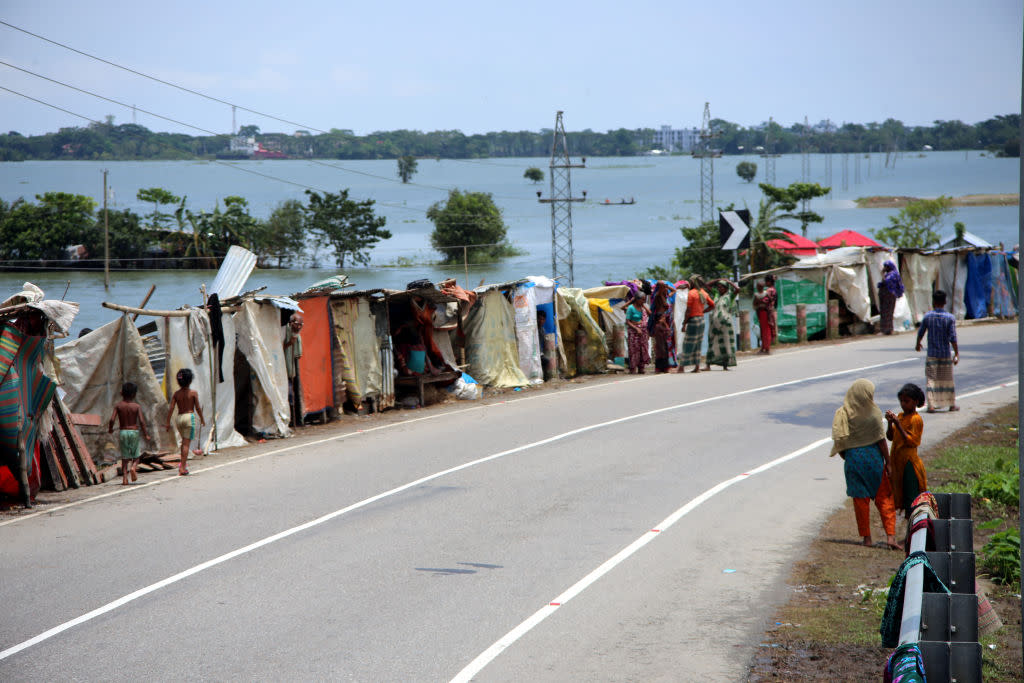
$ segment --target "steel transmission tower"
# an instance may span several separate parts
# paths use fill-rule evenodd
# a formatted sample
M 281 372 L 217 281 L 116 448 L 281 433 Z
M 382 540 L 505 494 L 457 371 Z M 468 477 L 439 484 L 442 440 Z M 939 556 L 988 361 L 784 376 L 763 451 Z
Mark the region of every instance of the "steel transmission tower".
M 764 160 L 765 182 L 771 185 L 775 185 L 776 171 L 776 164 L 775 160 L 778 156 L 775 152 L 774 148 L 773 125 L 773 119 L 770 117 L 766 128 L 764 150 L 763 154 L 761 155 Z
M 711 128 L 711 121 L 709 103 L 705 102 L 700 137 L 700 150 L 695 156 L 700 157 L 700 190 L 701 224 L 714 221 L 714 170 L 713 159 L 714 151 L 711 145 L 711 140 L 716 137 Z
M 574 267 L 573 230 L 571 206 L 573 202 L 581 202 L 585 200 L 586 192 L 579 198 L 572 197 L 571 182 L 571 168 L 585 168 L 585 158 L 578 164 L 572 164 L 569 156 L 566 136 L 562 118 L 564 113 L 558 110 L 554 127 L 550 165 L 550 198 L 542 199 L 538 191 L 538 201 L 551 204 L 552 256 L 552 266 L 551 277 L 556 280 L 563 286 L 574 286 Z

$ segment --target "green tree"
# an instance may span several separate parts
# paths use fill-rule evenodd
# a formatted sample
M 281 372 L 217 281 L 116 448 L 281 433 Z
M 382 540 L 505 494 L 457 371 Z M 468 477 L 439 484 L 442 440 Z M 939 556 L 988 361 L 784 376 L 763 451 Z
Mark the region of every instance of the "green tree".
M 782 216 L 778 204 L 766 197 L 761 197 L 759 204 L 758 214 L 754 224 L 751 228 L 751 245 L 748 255 L 750 263 L 750 272 L 757 272 L 785 265 L 793 260 L 790 256 L 770 248 L 766 243 L 772 239 L 786 239 L 786 232 L 777 224 Z
M 889 216 L 890 226 L 873 231 L 874 236 L 884 243 L 897 248 L 925 248 L 937 245 L 941 237 L 935 229 L 943 222 L 944 218 L 955 211 L 950 197 L 944 195 L 934 199 L 924 199 L 911 201 L 894 216 Z
M 260 130 L 259 126 L 250 124 L 251 125 L 245 125 L 240 127 L 238 131 L 238 135 L 244 137 L 253 137 L 260 134 Z
M 154 229 L 164 229 L 169 222 L 171 215 L 160 211 L 160 206 L 163 205 L 177 204 L 182 200 L 165 189 L 158 187 L 151 187 L 138 190 L 137 195 L 137 200 L 145 202 L 152 202 L 154 206 L 153 212 L 146 217 L 150 220 L 150 227 Z
M 103 254 L 103 238 L 102 229 L 98 228 L 94 214 L 95 202 L 89 197 L 61 192 L 48 192 L 42 195 L 36 195 L 37 204 L 18 201 L 6 206 L 0 217 L 0 258 L 11 259 L 63 259 L 67 247 L 79 244 L 85 245 L 91 255 Z
M 262 252 L 258 252 L 262 260 L 276 258 L 278 268 L 292 264 L 302 256 L 306 241 L 305 225 L 303 205 L 299 200 L 290 199 L 279 203 L 268 219 L 260 222 L 258 243 Z
M 823 187 L 817 183 L 795 182 L 784 188 L 770 185 L 766 183 L 760 183 L 759 186 L 766 197 L 777 205 L 785 213 L 778 216 L 779 219 L 794 219 L 800 222 L 802 235 L 806 237 L 808 223 L 823 223 L 824 217 L 806 208 L 811 199 L 827 195 L 831 191 L 831 187 Z M 795 211 L 799 205 L 803 208 L 799 211 Z
M 531 181 L 536 184 L 544 180 L 545 174 L 539 167 L 532 166 L 527 168 L 523 177 Z
M 442 254 L 446 263 L 456 263 L 463 259 L 462 247 L 466 247 L 466 258 L 475 263 L 494 261 L 499 258 L 520 253 L 507 241 L 507 227 L 504 223 L 501 210 L 494 202 L 491 194 L 483 192 L 465 192 L 455 189 L 450 191 L 446 201 L 436 203 L 429 208 L 426 216 L 436 225 L 430 237 L 432 246 Z
M 336 193 L 320 193 L 306 189 L 309 204 L 304 208 L 307 232 L 322 236 L 333 247 L 338 267 L 344 268 L 346 259 L 350 258 L 353 262 L 365 265 L 370 261 L 369 252 L 380 240 L 391 238 L 391 232 L 385 229 L 386 217 L 376 216 L 373 209 L 374 200 L 356 201 L 348 198 L 348 188 Z
M 142 227 L 140 215 L 128 209 L 118 211 L 108 211 L 107 224 L 109 235 L 110 257 L 114 259 L 134 259 L 144 257 L 148 247 L 157 243 L 159 234 Z M 102 212 L 98 212 L 96 220 L 97 232 L 101 235 L 104 228 L 104 220 Z M 94 253 L 96 257 L 101 256 L 102 248 L 101 242 L 99 253 Z
M 415 157 L 410 155 L 405 155 L 397 158 L 397 172 L 403 183 L 408 183 L 413 175 L 417 172 L 418 163 Z
M 756 176 L 757 170 L 757 164 L 749 161 L 742 161 L 736 165 L 736 173 L 740 178 L 749 183 L 753 181 Z

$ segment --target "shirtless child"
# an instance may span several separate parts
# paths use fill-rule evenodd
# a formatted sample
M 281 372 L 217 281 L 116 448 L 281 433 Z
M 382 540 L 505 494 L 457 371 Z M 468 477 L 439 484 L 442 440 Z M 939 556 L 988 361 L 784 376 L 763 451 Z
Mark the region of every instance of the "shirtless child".
M 149 439 L 147 431 L 139 404 L 134 401 L 138 390 L 133 382 L 125 382 L 122 387 L 122 400 L 116 404 L 108 424 L 108 433 L 112 433 L 115 421 L 119 422 L 119 440 L 122 465 L 122 485 L 129 485 L 129 474 L 132 482 L 137 481 L 137 468 L 141 454 L 140 449 L 140 430 L 143 437 Z
M 196 424 L 196 415 L 198 415 L 200 425 L 205 426 L 204 420 L 197 392 L 189 388 L 193 378 L 193 372 L 186 367 L 177 372 L 176 378 L 180 388 L 173 395 L 165 429 L 170 431 L 171 417 L 176 407 L 178 413 L 175 424 L 181 438 L 181 444 L 179 470 L 179 476 L 188 475 L 187 462 L 190 442 L 198 437 L 198 430 Z

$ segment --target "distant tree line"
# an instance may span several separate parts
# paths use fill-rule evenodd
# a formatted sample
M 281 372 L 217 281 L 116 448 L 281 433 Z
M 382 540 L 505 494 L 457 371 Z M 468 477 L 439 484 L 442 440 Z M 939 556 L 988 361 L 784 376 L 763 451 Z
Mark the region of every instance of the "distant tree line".
M 983 149 L 999 155 L 1019 156 L 1019 113 L 996 117 L 972 125 L 957 121 L 936 121 L 930 126 L 907 126 L 895 119 L 865 124 L 848 123 L 827 131 L 823 122 L 805 131 L 802 123 L 786 127 L 774 122 L 747 127 L 721 119 L 711 120 L 715 136 L 713 146 L 728 154 L 752 154 L 769 145 L 776 154 L 797 153 L 805 146 L 813 152 L 844 152 L 918 150 L 929 144 L 934 150 Z M 551 153 L 552 130 L 503 132 L 467 135 L 457 130 L 424 132 L 411 130 L 379 131 L 360 136 L 342 128 L 319 134 L 299 130 L 292 133 L 261 133 L 257 125 L 244 125 L 239 132 L 257 137 L 267 149 L 280 151 L 291 157 L 351 159 L 545 157 Z M 24 136 L 15 131 L 0 135 L 0 161 L 41 160 L 145 160 L 210 158 L 227 149 L 230 135 L 202 136 L 153 132 L 138 124 L 114 124 L 112 115 L 106 121 L 37 136 Z M 656 148 L 654 128 L 624 129 L 602 132 L 587 130 L 567 133 L 570 151 L 577 156 L 632 156 Z
M 250 215 L 247 199 L 237 196 L 224 197 L 212 210 L 191 208 L 186 199 L 161 188 L 140 189 L 137 199 L 153 203 L 153 211 L 143 216 L 128 209 L 103 212 L 90 197 L 61 192 L 49 192 L 36 196 L 34 202 L 19 199 L 12 202 L 0 201 L 0 269 L 26 267 L 44 260 L 52 265 L 103 268 L 105 224 L 109 233 L 109 258 L 127 267 L 181 267 L 214 268 L 231 245 L 243 246 L 256 254 L 260 267 L 285 267 L 317 262 L 320 250 L 326 248 L 340 268 L 348 262 L 366 263 L 375 244 L 392 236 L 384 227 L 386 218 L 374 214 L 374 200 L 350 200 L 347 188 L 336 193 L 307 192 L 307 204 L 293 199 L 281 202 L 265 220 Z

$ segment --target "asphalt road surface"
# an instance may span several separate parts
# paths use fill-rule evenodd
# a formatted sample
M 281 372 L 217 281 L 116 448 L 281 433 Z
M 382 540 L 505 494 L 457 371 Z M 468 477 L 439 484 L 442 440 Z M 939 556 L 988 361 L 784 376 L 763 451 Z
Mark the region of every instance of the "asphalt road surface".
M 741 680 L 775 606 L 785 598 L 787 573 L 827 514 L 845 501 L 842 460 L 827 457 L 831 417 L 854 378 L 872 379 L 881 408 L 897 408 L 896 391 L 907 380 L 924 385 L 924 356 L 914 352 L 911 334 L 750 357 L 730 372 L 622 378 L 407 413 L 409 420 L 353 420 L 334 431 L 235 451 L 218 466 L 197 462 L 190 477 L 151 476 L 160 483 L 34 516 L 0 519 L 0 606 L 0 681 L 49 680 L 668 681 Z M 956 380 L 964 411 L 924 416 L 926 445 L 1017 395 L 1017 326 L 999 323 L 962 328 Z M 874 516 L 876 540 L 885 540 Z

